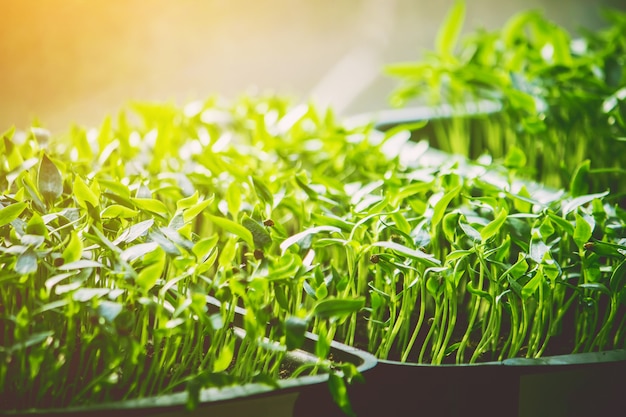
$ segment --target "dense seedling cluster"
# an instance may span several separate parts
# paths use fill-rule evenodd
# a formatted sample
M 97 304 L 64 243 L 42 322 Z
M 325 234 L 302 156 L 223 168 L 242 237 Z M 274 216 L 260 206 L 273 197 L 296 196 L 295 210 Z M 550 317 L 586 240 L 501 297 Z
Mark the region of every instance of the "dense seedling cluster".
M 137 104 L 92 131 L 76 127 L 61 137 L 37 127 L 27 132 L 6 131 L 0 141 L 0 410 L 40 409 L 109 402 L 188 390 L 190 407 L 194 407 L 200 388 L 257 381 L 275 385 L 279 378 L 328 371 L 332 397 L 349 413 L 345 383 L 358 375 L 354 364 L 333 362 L 329 354 L 332 339 L 369 350 L 380 358 L 419 363 L 470 363 L 554 354 L 599 351 L 626 347 L 626 212 L 615 175 L 622 175 L 624 79 L 623 42 L 616 29 L 587 36 L 582 49 L 565 32 L 532 13 L 517 16 L 500 35 L 482 33 L 459 55 L 453 54 L 463 9 L 457 5 L 440 35 L 437 52 L 422 63 L 394 68 L 408 83 L 396 96 L 404 99 L 423 89 L 456 104 L 469 98 L 497 99 L 503 111 L 470 120 L 462 117 L 396 126 L 382 133 L 371 125 L 350 126 L 312 105 L 292 106 L 278 97 L 245 97 L 228 104 L 214 98 L 180 108 L 166 104 Z M 284 365 L 290 351 L 302 346 L 307 329 L 319 335 L 314 351 L 318 359 L 291 370 Z M 412 131 L 430 127 L 442 149 L 472 156 L 492 153 L 473 162 L 429 148 L 427 143 L 410 141 Z M 535 169 L 533 177 L 560 188 L 518 178 Z M 612 16 L 616 28 L 624 28 L 626 20 L 619 13 Z M 564 78 L 570 82 L 564 90 L 552 81 Z M 243 317 L 237 320 L 236 307 L 245 308 Z
M 98 130 L 76 128 L 64 137 L 53 137 L 38 127 L 27 133 L 8 131 L 2 136 L 0 220 L 0 328 L 0 394 L 2 409 L 44 408 L 96 403 L 168 393 L 188 389 L 196 394 L 199 387 L 258 381 L 272 383 L 284 373 L 281 365 L 285 352 L 301 346 L 309 312 L 303 309 L 301 285 L 313 268 L 295 254 L 282 254 L 279 244 L 308 225 L 316 211 L 313 196 L 329 201 L 332 194 L 314 191 L 309 179 L 314 170 L 333 171 L 332 187 L 342 187 L 342 180 L 366 169 L 354 163 L 374 158 L 366 145 L 348 139 L 364 130 L 348 131 L 307 105 L 289 109 L 283 99 L 243 99 L 229 107 L 211 100 L 181 109 L 168 105 L 137 104 L 131 112 L 122 112 L 115 125 L 108 118 Z M 330 339 L 319 342 L 319 361 L 301 368 L 295 374 L 331 369 L 326 361 Z M 243 321 L 245 336 L 232 330 L 237 305 L 248 309 Z M 337 365 L 349 379 L 354 370 L 352 364 Z M 222 301 L 221 307 L 207 303 L 207 295 Z M 342 380 L 332 376 L 340 391 Z M 340 155 L 351 157 L 342 163 Z
M 501 111 L 488 116 L 461 117 L 436 122 L 433 127 L 437 134 L 428 136 L 438 148 L 476 158 L 484 153 L 503 159 L 512 153 L 524 153 L 524 174 L 551 186 L 567 188 L 571 177 L 576 170 L 584 170 L 586 192 L 601 192 L 610 189 L 612 193 L 624 195 L 626 151 L 626 42 L 623 35 L 626 31 L 626 14 L 618 11 L 605 11 L 608 28 L 595 31 L 583 30 L 575 37 L 536 11 L 521 12 L 510 19 L 501 29 L 495 31 L 477 30 L 458 40 L 464 17 L 464 2 L 457 2 L 440 31 L 436 49 L 418 61 L 388 66 L 388 72 L 402 81 L 392 96 L 395 103 L 401 105 L 414 98 L 419 98 L 430 104 L 452 104 L 460 111 L 468 101 L 489 100 L 501 106 Z

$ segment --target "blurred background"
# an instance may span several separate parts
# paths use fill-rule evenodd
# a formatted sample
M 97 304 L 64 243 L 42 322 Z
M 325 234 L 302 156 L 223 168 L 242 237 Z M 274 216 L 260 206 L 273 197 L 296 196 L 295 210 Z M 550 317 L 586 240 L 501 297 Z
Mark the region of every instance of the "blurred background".
M 388 107 L 387 98 L 395 82 L 381 73 L 385 64 L 419 58 L 424 50 L 433 48 L 436 33 L 454 0 L 34 0 L 0 0 L 0 132 L 12 126 L 23 129 L 36 119 L 53 131 L 66 130 L 71 122 L 90 127 L 99 124 L 106 114 L 117 112 L 128 100 L 173 101 L 180 104 L 214 95 L 233 98 L 245 93 L 278 92 L 304 101 L 311 97 L 321 104 L 332 104 L 340 113 L 348 115 Z M 572 32 L 581 27 L 598 28 L 604 25 L 600 12 L 602 7 L 626 9 L 626 0 L 466 0 L 467 14 L 464 33 L 479 28 L 496 29 L 519 10 L 542 9 L 546 15 Z

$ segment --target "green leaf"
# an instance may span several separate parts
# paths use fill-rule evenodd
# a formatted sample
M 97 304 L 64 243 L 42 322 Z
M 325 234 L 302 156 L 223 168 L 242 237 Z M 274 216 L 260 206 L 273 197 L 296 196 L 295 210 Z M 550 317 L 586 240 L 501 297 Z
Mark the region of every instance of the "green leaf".
M 327 298 L 318 302 L 313 309 L 313 314 L 317 317 L 326 319 L 327 318 L 343 318 L 353 313 L 360 311 L 365 305 L 365 297 L 358 297 L 353 299 L 333 298 Z
M 232 338 L 229 342 L 223 345 L 219 351 L 219 355 L 212 365 L 212 370 L 214 373 L 221 372 L 225 371 L 230 365 L 232 361 L 234 356 L 235 338 Z
M 82 259 L 76 261 L 59 266 L 57 269 L 61 271 L 67 271 L 80 269 L 81 270 L 87 268 L 101 268 L 105 266 L 101 263 L 96 261 L 86 259 Z
M 42 343 L 54 335 L 54 331 L 45 331 L 31 334 L 24 340 L 16 343 L 8 348 L 7 351 L 10 353 L 14 353 L 20 350 L 26 349 L 32 346 L 34 346 Z
M 226 200 L 228 207 L 229 213 L 234 216 L 238 214 L 240 209 L 242 200 L 241 199 L 241 185 L 236 182 L 232 182 L 229 186 L 227 190 L 226 196 Z
M 4 153 L 6 168 L 10 171 L 16 170 L 24 161 L 18 147 L 8 137 L 4 136 Z
M 526 156 L 522 149 L 515 146 L 512 146 L 507 153 L 504 161 L 504 165 L 509 168 L 514 169 L 518 169 L 522 168 L 526 166 L 527 160 Z
M 586 204 L 596 199 L 600 199 L 608 195 L 609 193 L 608 191 L 600 193 L 583 195 L 569 200 L 564 200 L 562 203 L 562 207 L 563 217 L 564 217 L 571 212 L 577 208 Z
M 299 171 L 294 177 L 297 184 L 307 195 L 312 201 L 316 201 L 318 198 L 318 193 L 309 186 L 310 181 L 305 171 Z
M 589 192 L 589 180 L 590 164 L 590 160 L 586 160 L 579 164 L 570 182 L 570 193 L 573 197 L 577 197 L 585 195 Z
M 184 210 L 183 213 L 183 219 L 185 223 L 189 222 L 197 216 L 207 208 L 213 201 L 213 195 L 211 197 L 205 200 L 199 202 Z
M 539 264 L 543 263 L 544 260 L 550 249 L 543 241 L 539 236 L 533 235 L 530 242 L 529 251 L 529 258 L 535 262 Z
M 615 267 L 612 273 L 609 281 L 611 289 L 615 292 L 621 291 L 625 288 L 626 282 L 626 258 L 619 263 L 617 267 Z
M 169 211 L 166 205 L 162 202 L 160 200 L 148 198 L 131 198 L 132 203 L 134 204 L 136 208 L 145 211 L 159 215 L 165 217 L 169 216 Z
M 475 288 L 473 284 L 470 280 L 467 284 L 467 290 L 473 295 L 480 298 L 483 298 L 491 302 L 492 300 L 491 294 L 481 289 L 477 288 Z
M 270 206 L 274 205 L 273 204 L 273 196 L 268 187 L 259 178 L 251 176 L 250 178 L 255 191 L 257 195 L 262 201 Z
M 212 236 L 202 239 L 195 243 L 191 251 L 196 255 L 198 262 L 204 262 L 211 251 L 216 245 L 219 239 L 219 234 L 213 234 Z
M 121 243 L 130 243 L 142 236 L 151 228 L 154 223 L 153 218 L 148 220 L 144 221 L 134 224 L 118 236 L 113 243 L 114 245 L 118 245 Z
M 393 212 L 391 216 L 395 223 L 395 227 L 400 231 L 408 235 L 411 231 L 411 227 L 409 223 L 406 219 L 402 214 L 398 212 Z
M 441 261 L 429 254 L 427 254 L 419 250 L 410 248 L 392 241 L 382 241 L 376 242 L 370 246 L 379 247 L 392 250 L 426 265 L 432 267 L 441 265 Z
M 459 221 L 459 225 L 467 237 L 473 242 L 481 242 L 482 238 L 481 234 L 472 226 L 468 223 L 465 221 Z
M 256 248 L 263 248 L 270 245 L 272 241 L 271 237 L 265 227 L 245 214 L 242 220 L 242 225 L 252 233 L 254 243 Z
M 456 237 L 456 229 L 459 222 L 460 213 L 455 211 L 446 214 L 443 218 L 442 229 L 446 238 L 450 242 L 454 242 Z
M 457 0 L 455 4 L 448 13 L 437 35 L 436 42 L 436 51 L 440 54 L 449 56 L 452 55 L 457 44 L 460 33 L 462 29 L 465 16 L 465 1 Z
M 121 205 L 114 204 L 105 208 L 100 214 L 101 218 L 109 218 L 107 219 L 116 218 L 132 218 L 137 216 L 140 212 Z
M 19 216 L 27 206 L 27 202 L 17 202 L 19 203 L 14 203 L 7 206 L 1 209 L 0 210 L 0 227 L 10 223 L 19 217 Z
M 216 225 L 224 230 L 233 234 L 239 237 L 247 243 L 249 247 L 254 247 L 254 240 L 251 232 L 243 226 L 229 219 L 212 215 L 208 215 L 209 219 Z
M 497 234 L 506 220 L 508 213 L 505 209 L 500 209 L 500 211 L 494 220 L 487 224 L 480 232 L 482 242 L 485 242 L 492 237 Z
M 69 263 L 77 261 L 82 257 L 83 246 L 82 241 L 79 237 L 76 231 L 71 231 L 70 239 L 62 254 L 63 259 L 65 263 Z
M 93 207 L 97 207 L 99 203 L 99 199 L 96 195 L 87 185 L 80 176 L 76 176 L 74 183 L 73 191 L 74 195 L 77 200 L 78 204 L 85 208 L 89 208 L 86 204 L 87 202 Z
M 48 203 L 51 203 L 60 197 L 63 191 L 63 180 L 60 172 L 56 165 L 50 160 L 46 154 L 43 154 L 38 174 L 38 188 L 39 192 Z
M 198 193 L 197 191 L 192 195 L 190 196 L 177 201 L 176 205 L 177 209 L 177 211 L 183 211 L 191 207 L 197 203 L 198 201 Z
M 95 298 L 99 298 L 104 296 L 108 294 L 111 290 L 107 288 L 89 288 L 81 287 L 72 294 L 72 298 L 76 301 L 81 302 L 87 302 Z
M 547 213 L 550 219 L 556 223 L 562 230 L 563 231 L 569 235 L 573 235 L 575 229 L 573 225 L 567 220 L 559 216 L 555 213 L 548 209 Z
M 105 300 L 103 300 L 98 302 L 97 312 L 100 316 L 104 318 L 107 322 L 112 323 L 115 319 L 123 310 L 123 305 L 119 303 Z
M 150 290 L 161 276 L 165 267 L 165 251 L 158 246 L 157 246 L 153 252 L 150 252 L 156 254 L 152 256 L 153 263 L 142 269 L 137 276 L 135 283 L 145 291 Z
M 523 276 L 527 272 L 528 268 L 528 264 L 523 253 L 518 253 L 518 261 L 508 269 L 505 273 L 509 273 L 512 278 L 516 280 Z
M 133 245 L 125 249 L 120 255 L 121 259 L 127 262 L 131 262 L 155 250 L 160 245 L 156 242 L 152 241 Z
M 42 217 L 37 213 L 33 213 L 32 218 L 28 221 L 26 229 L 27 233 L 35 235 L 43 236 L 48 237 L 48 230 L 44 221 Z
M 448 192 L 441 197 L 437 202 L 434 207 L 433 215 L 431 220 L 432 230 L 434 231 L 439 223 L 442 219 L 448 206 L 452 200 L 457 196 L 462 188 L 462 185 L 458 185 L 458 186 Z
M 330 351 L 330 343 L 328 339 L 328 331 L 324 322 L 322 322 L 318 329 L 316 333 L 318 337 L 315 346 L 315 353 L 318 358 L 326 358 Z
M 531 296 L 536 292 L 539 287 L 545 280 L 543 269 L 539 267 L 535 275 L 523 286 L 521 294 L 523 299 L 525 299 Z
M 38 259 L 34 249 L 30 248 L 20 254 L 17 259 L 14 269 L 18 274 L 23 275 L 28 275 L 37 271 L 38 263 Z
M 308 327 L 308 321 L 305 319 L 293 316 L 289 316 L 285 321 L 286 339 L 286 344 L 287 350 L 292 350 L 300 348 L 304 342 L 305 338 L 306 331 Z
M 352 417 L 356 415 L 352 409 L 347 389 L 346 384 L 342 377 L 333 372 L 330 372 L 329 377 L 328 386 L 332 397 L 334 401 L 345 414 Z
M 426 288 L 433 296 L 437 296 L 443 288 L 442 282 L 438 276 L 432 275 L 427 279 L 426 284 Z
M 579 249 L 582 249 L 592 236 L 592 225 L 582 216 L 577 212 L 575 214 L 576 224 L 573 236 L 573 238 Z
M 42 198 L 37 190 L 35 185 L 29 175 L 24 175 L 26 176 L 22 176 L 22 182 L 24 189 L 28 194 L 31 198 L 32 204 L 37 211 L 42 212 L 46 211 L 45 205 L 41 199 Z
M 339 232 L 342 230 L 340 228 L 333 226 L 325 225 L 321 226 L 313 227 L 290 237 L 286 239 L 280 244 L 280 248 L 283 254 L 291 246 L 301 241 L 305 238 L 322 232 Z
M 607 286 L 601 283 L 593 282 L 595 283 L 583 283 L 578 285 L 578 288 L 581 288 L 593 291 L 598 291 L 605 294 L 610 296 L 611 295 L 611 291 L 607 288 Z

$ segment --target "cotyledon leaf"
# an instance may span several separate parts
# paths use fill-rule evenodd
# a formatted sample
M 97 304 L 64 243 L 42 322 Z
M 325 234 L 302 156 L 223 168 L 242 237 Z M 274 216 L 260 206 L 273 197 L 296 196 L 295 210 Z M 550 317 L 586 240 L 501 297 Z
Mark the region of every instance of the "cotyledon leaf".
M 256 221 L 247 215 L 245 215 L 242 220 L 242 224 L 252 235 L 255 247 L 260 248 L 266 247 L 272 243 L 271 237 L 266 228 Z

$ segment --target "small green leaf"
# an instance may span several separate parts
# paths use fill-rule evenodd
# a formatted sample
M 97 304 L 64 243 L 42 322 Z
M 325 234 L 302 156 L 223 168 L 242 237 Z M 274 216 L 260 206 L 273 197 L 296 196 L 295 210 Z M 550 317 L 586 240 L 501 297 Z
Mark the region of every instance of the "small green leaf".
M 470 293 L 471 294 L 477 297 L 486 299 L 491 303 L 492 299 L 491 295 L 487 292 L 481 289 L 477 288 L 475 288 L 473 284 L 470 280 L 467 284 L 467 289 Z
M 440 54 L 449 56 L 452 55 L 457 44 L 460 33 L 462 29 L 465 16 L 465 2 L 458 0 L 448 13 L 443 24 L 437 33 L 436 44 L 436 51 Z
M 529 258 L 535 262 L 539 264 L 543 263 L 546 256 L 549 252 L 549 246 L 547 246 L 539 236 L 533 235 L 530 242 L 529 251 Z
M 562 217 L 559 216 L 555 213 L 548 209 L 547 213 L 549 218 L 557 224 L 562 230 L 563 231 L 569 235 L 573 235 L 575 229 L 573 225 L 567 220 Z
M 27 202 L 17 202 L 19 203 L 14 203 L 7 206 L 1 209 L 0 210 L 0 227 L 10 223 L 19 217 L 19 216 L 27 206 Z
M 123 310 L 123 305 L 119 303 L 105 300 L 99 301 L 97 309 L 99 315 L 104 318 L 107 322 L 112 323 L 115 319 Z
M 183 213 L 183 219 L 185 223 L 186 223 L 192 220 L 207 208 L 213 201 L 213 195 L 211 197 L 205 200 L 199 202 L 184 210 Z
M 76 176 L 74 183 L 73 191 L 74 195 L 77 200 L 78 204 L 85 208 L 88 208 L 87 202 L 93 207 L 97 207 L 99 203 L 99 199 L 96 195 L 87 185 L 80 176 Z
M 334 401 L 345 414 L 352 417 L 356 415 L 352 409 L 347 389 L 346 384 L 342 377 L 333 372 L 330 372 L 329 377 L 328 386 L 332 397 Z
M 254 247 L 254 240 L 251 232 L 243 226 L 229 219 L 212 215 L 208 215 L 209 219 L 216 225 L 224 230 L 233 234 L 241 238 L 247 243 L 249 247 Z
M 142 236 L 146 234 L 149 229 L 151 228 L 154 223 L 153 218 L 148 220 L 144 221 L 134 224 L 130 227 L 125 230 L 117 237 L 113 243 L 114 245 L 118 245 L 123 242 L 126 243 L 130 243 Z
M 161 276 L 165 267 L 165 251 L 159 247 L 156 247 L 154 251 L 149 253 L 154 254 L 152 257 L 153 262 L 140 271 L 136 279 L 136 284 L 146 291 L 150 290 Z
M 294 177 L 297 184 L 307 195 L 311 200 L 316 201 L 318 198 L 318 193 L 309 186 L 310 180 L 307 175 L 305 171 L 299 171 Z
M 147 254 L 155 250 L 160 245 L 156 242 L 152 241 L 133 245 L 124 250 L 120 255 L 121 259 L 127 262 L 131 262 L 138 258 L 142 257 Z
M 578 285 L 578 288 L 581 288 L 593 291 L 598 291 L 605 294 L 610 296 L 611 295 L 611 291 L 607 288 L 607 286 L 601 283 L 594 282 L 592 283 L 583 283 Z
M 626 259 L 623 259 L 613 271 L 610 278 L 609 283 L 610 287 L 614 292 L 618 292 L 624 289 L 626 285 Z
M 565 200 L 562 202 L 562 206 L 563 218 L 568 214 L 573 211 L 577 208 L 586 204 L 596 199 L 600 199 L 608 195 L 610 193 L 606 190 L 605 192 L 593 194 L 589 194 L 576 197 L 570 200 Z
M 100 268 L 105 266 L 101 263 L 96 261 L 86 259 L 82 259 L 73 262 L 64 264 L 56 268 L 61 271 L 66 271 L 89 268 Z
M 177 209 L 177 211 L 183 211 L 191 207 L 197 203 L 198 201 L 198 193 L 197 191 L 192 195 L 190 196 L 177 201 L 176 205 Z
M 212 370 L 214 373 L 221 372 L 225 371 L 230 365 L 232 361 L 234 356 L 235 338 L 232 338 L 229 342 L 223 345 L 219 351 L 219 355 L 212 365 Z
M 506 220 L 508 213 L 505 209 L 501 209 L 496 218 L 484 227 L 480 232 L 481 237 L 483 242 L 485 242 L 492 237 L 497 234 Z
M 353 313 L 360 311 L 365 305 L 365 297 L 359 297 L 353 299 L 327 298 L 317 303 L 313 309 L 313 313 L 316 317 L 323 318 L 343 318 Z
M 37 271 L 38 263 L 38 258 L 33 248 L 29 248 L 18 256 L 14 269 L 18 274 L 23 275 L 28 275 Z
M 226 196 L 226 200 L 228 207 L 229 213 L 234 216 L 238 214 L 240 209 L 242 200 L 241 199 L 241 185 L 236 182 L 232 182 L 229 186 L 227 190 Z
M 256 248 L 263 248 L 270 245 L 272 243 L 272 239 L 265 227 L 245 214 L 242 220 L 242 225 L 252 233 L 254 243 Z
M 106 207 L 100 214 L 101 218 L 105 219 L 118 218 L 131 218 L 135 217 L 140 213 L 137 211 L 121 205 L 114 204 Z
M 261 179 L 254 177 L 250 177 L 255 191 L 257 195 L 262 201 L 270 206 L 274 205 L 273 204 L 273 196 L 269 189 L 263 182 Z
M 440 266 L 442 261 L 432 256 L 434 255 L 427 254 L 419 250 L 410 248 L 392 241 L 383 241 L 379 242 L 374 242 L 371 246 L 384 248 L 389 249 L 411 258 L 428 266 Z
M 297 317 L 293 316 L 289 316 L 285 321 L 286 341 L 286 346 L 288 350 L 292 350 L 300 348 L 304 342 L 305 338 L 306 331 L 308 327 L 308 321 L 302 318 Z
M 514 169 L 518 169 L 522 168 L 526 166 L 527 160 L 526 156 L 522 149 L 515 146 L 512 146 L 507 153 L 504 161 L 504 165 L 509 168 Z
M 165 217 L 169 215 L 169 211 L 166 205 L 162 202 L 160 200 L 148 198 L 131 198 L 132 203 L 134 204 L 136 208 L 145 211 L 159 215 Z
M 219 234 L 213 234 L 212 236 L 202 239 L 195 243 L 192 249 L 192 251 L 196 256 L 199 262 L 204 262 L 211 251 L 216 245 L 219 239 Z
M 28 335 L 28 337 L 24 340 L 16 343 L 8 348 L 7 350 L 10 354 L 42 343 L 54 335 L 54 331 L 43 331 L 45 332 L 40 332 Z
M 328 339 L 328 331 L 324 322 L 322 322 L 316 332 L 318 338 L 315 345 L 315 353 L 318 358 L 326 358 L 330 351 L 330 343 Z
M 71 231 L 70 239 L 66 247 L 63 252 L 62 256 L 65 263 L 69 263 L 77 261 L 82 257 L 83 246 L 82 241 L 79 237 L 76 231 Z
M 575 214 L 576 224 L 573 236 L 573 238 L 579 248 L 582 249 L 592 236 L 592 226 L 585 217 L 581 216 L 577 211 Z
M 577 197 L 588 194 L 589 190 L 589 182 L 590 164 L 590 160 L 586 160 L 578 165 L 570 182 L 570 193 L 573 197 Z
M 38 189 L 43 198 L 50 204 L 60 197 L 63 191 L 63 180 L 60 172 L 56 165 L 50 160 L 46 154 L 43 154 L 38 174 Z
M 462 185 L 458 185 L 458 186 L 443 195 L 435 205 L 431 221 L 432 229 L 435 230 L 437 226 L 442 219 L 448 206 L 452 200 L 457 196 L 462 188 Z
M 525 299 L 531 296 L 536 292 L 539 287 L 545 280 L 544 274 L 541 267 L 537 269 L 536 274 L 523 286 L 521 294 L 522 298 Z
M 81 287 L 72 294 L 72 298 L 76 301 L 81 302 L 86 302 L 91 300 L 95 298 L 99 298 L 107 295 L 111 290 L 107 288 L 87 288 Z
M 443 288 L 442 282 L 438 276 L 432 275 L 427 279 L 426 284 L 426 289 L 432 294 L 430 295 L 436 296 L 440 293 Z
M 305 238 L 322 232 L 339 232 L 342 230 L 340 228 L 333 226 L 325 225 L 321 226 L 313 227 L 290 237 L 286 239 L 280 244 L 280 248 L 283 254 L 291 246 L 301 241 Z

